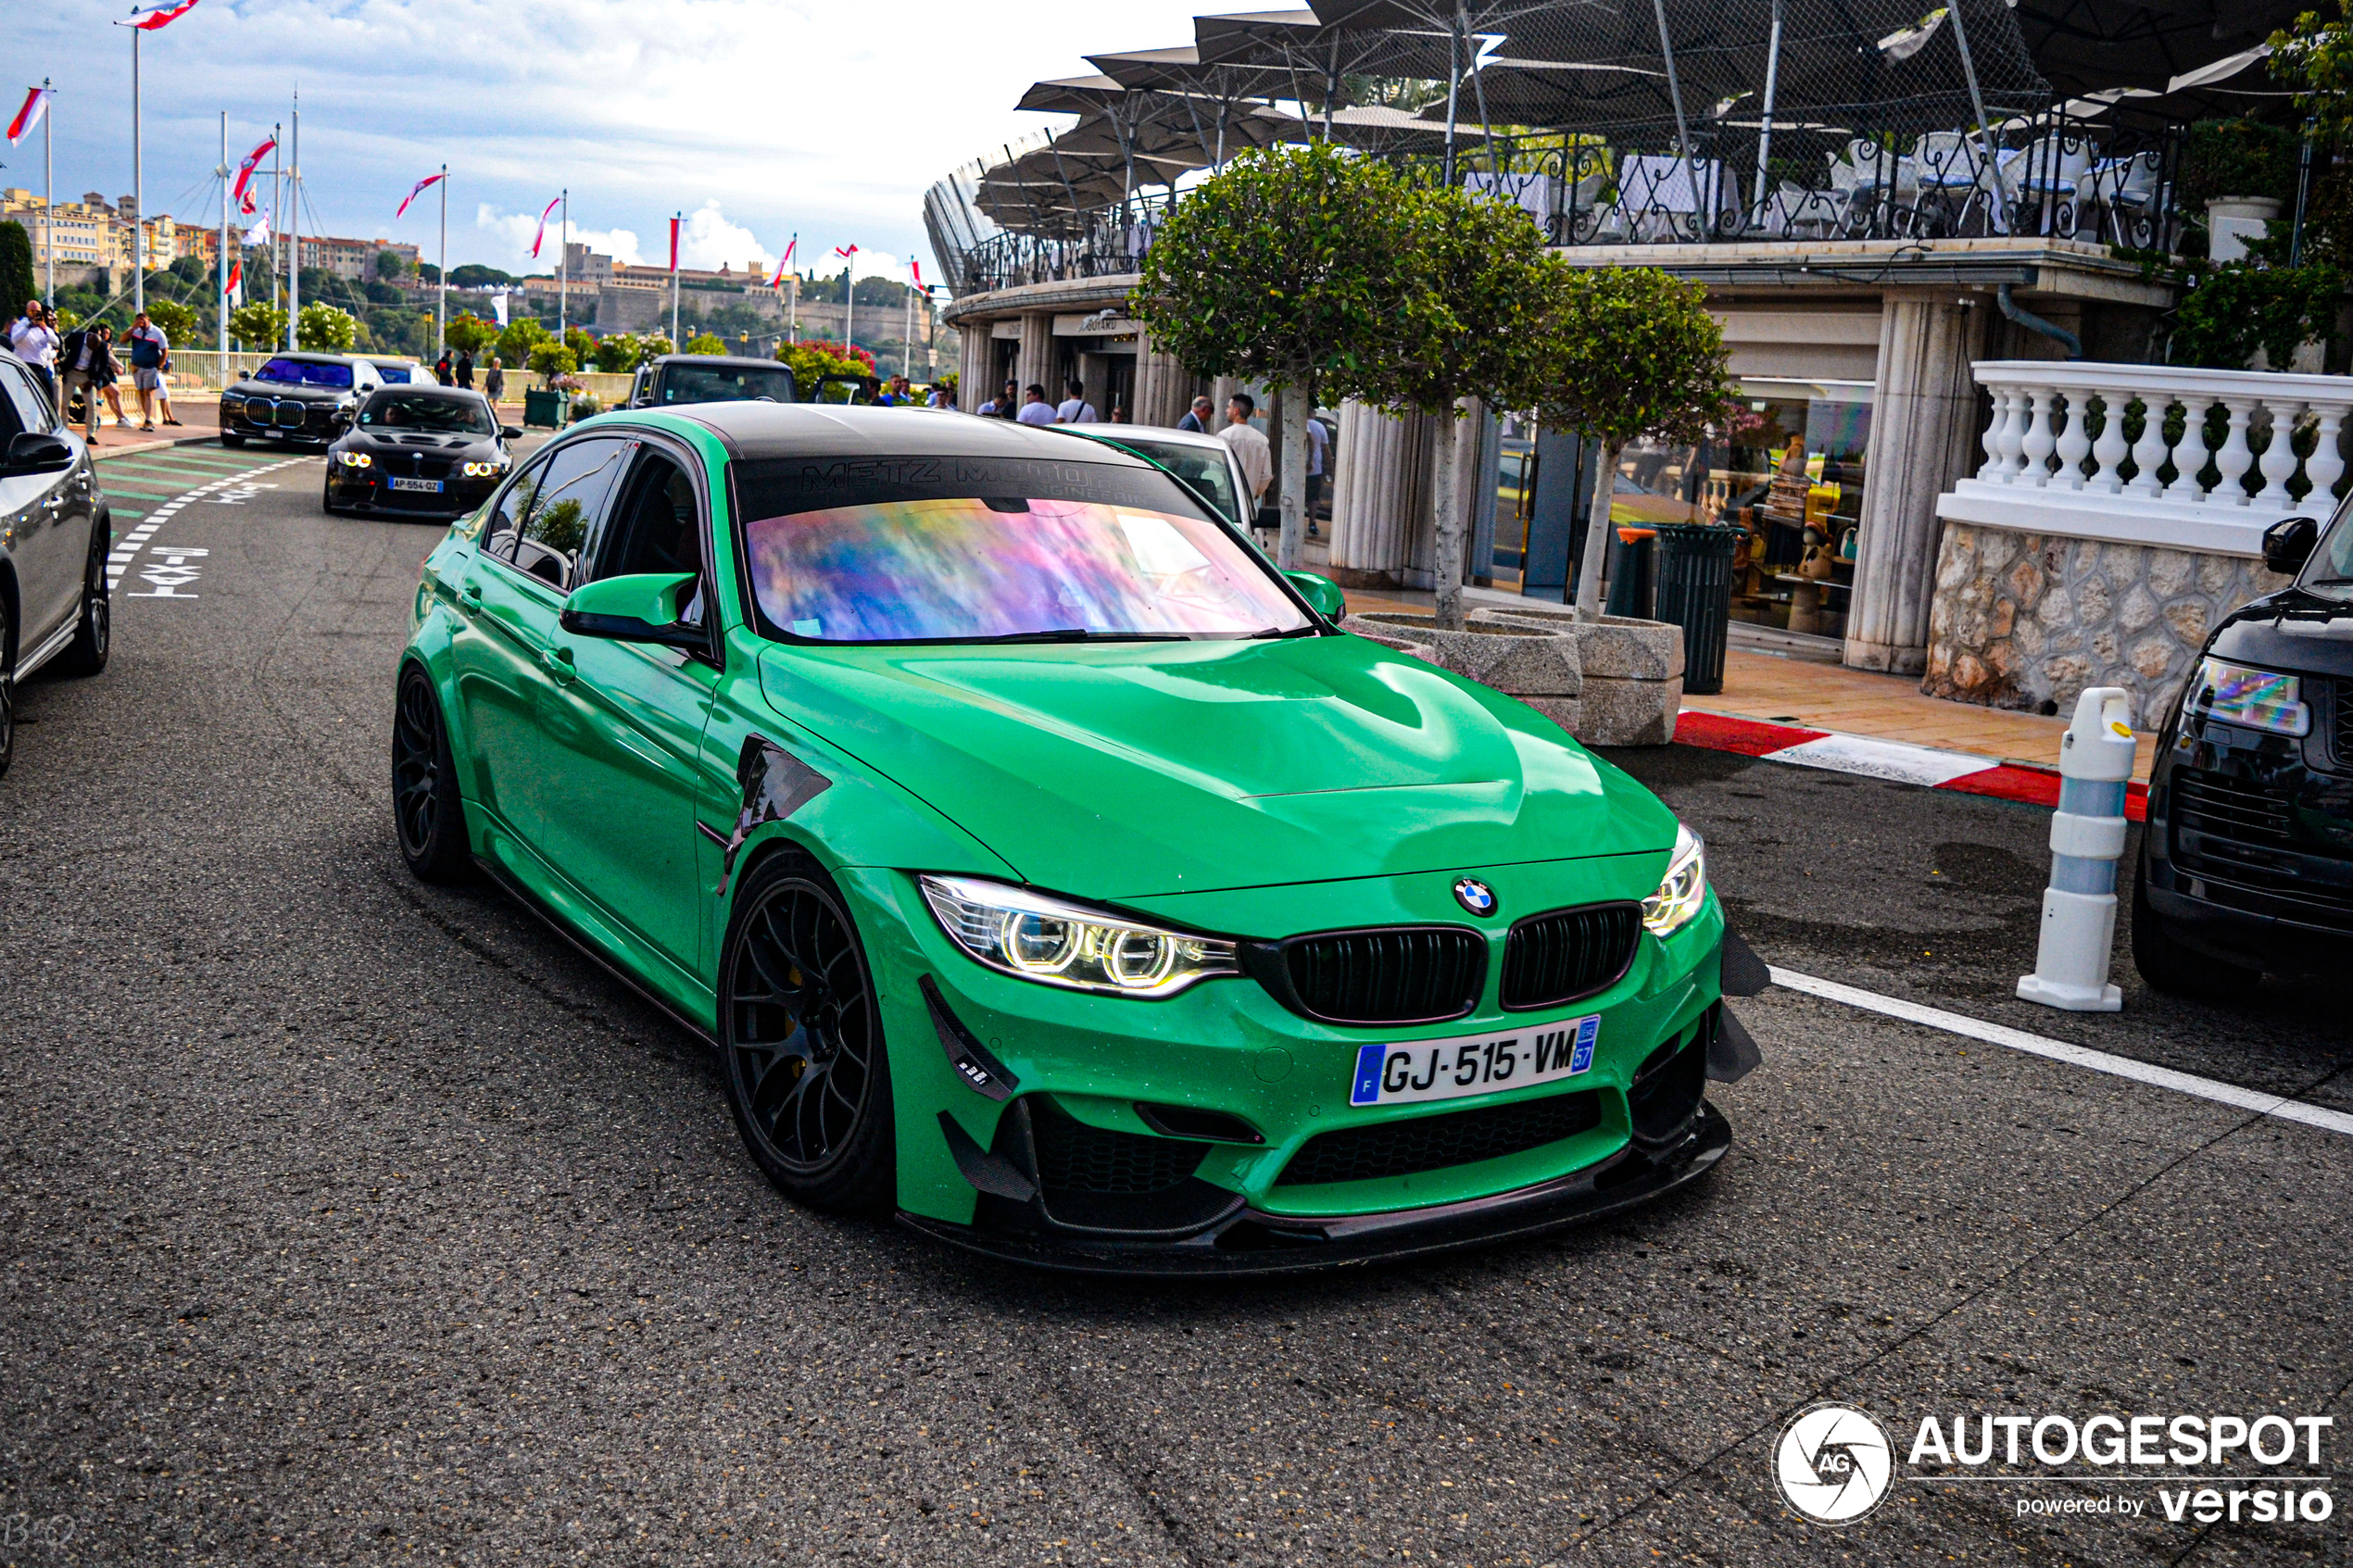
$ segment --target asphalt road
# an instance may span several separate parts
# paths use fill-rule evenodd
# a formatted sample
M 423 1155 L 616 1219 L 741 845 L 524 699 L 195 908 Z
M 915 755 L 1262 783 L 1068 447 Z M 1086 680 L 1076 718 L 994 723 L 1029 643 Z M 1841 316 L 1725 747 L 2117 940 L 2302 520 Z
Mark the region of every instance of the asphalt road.
M 0 788 L 0 871 L 10 956 L 0 974 L 0 1562 L 32 1563 L 1450 1563 L 2346 1562 L 2347 1520 L 2282 1525 L 2167 1524 L 2145 1485 L 1897 1483 L 1878 1512 L 1842 1532 L 1802 1523 L 1775 1491 L 1769 1456 L 1793 1411 L 1835 1398 L 1877 1413 L 1904 1446 L 1924 1414 L 2353 1413 L 2352 1139 L 1779 991 L 1743 1005 L 1767 1063 L 1718 1098 L 1739 1141 L 1708 1184 L 1629 1219 L 1532 1245 L 1305 1282 L 1144 1288 L 1067 1282 L 973 1261 L 883 1225 L 813 1217 L 779 1200 L 740 1153 L 706 1053 L 493 892 L 411 884 L 392 844 L 384 774 L 394 661 L 430 527 L 321 517 L 308 458 L 171 514 L 128 566 L 107 673 L 27 685 L 16 766 Z M 2242 1008 L 2203 1010 L 2128 987 L 2122 1015 L 2075 1019 L 2007 999 L 2032 954 L 2047 818 L 2026 809 L 1684 750 L 1622 756 L 1710 838 L 1718 884 L 1751 942 L 1773 962 L 2212 1077 L 2348 1103 L 2343 985 L 2268 984 Z M 107 472 L 160 498 L 273 455 L 196 448 Z M 2127 1496 L 2149 1513 L 2020 1518 L 2019 1499 Z

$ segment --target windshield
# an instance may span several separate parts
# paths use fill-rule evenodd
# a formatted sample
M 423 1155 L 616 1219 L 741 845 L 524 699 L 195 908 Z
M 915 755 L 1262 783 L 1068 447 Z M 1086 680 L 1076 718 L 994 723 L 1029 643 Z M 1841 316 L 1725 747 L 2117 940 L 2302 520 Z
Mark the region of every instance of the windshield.
M 1222 445 L 1214 450 L 1178 443 L 1162 443 L 1124 433 L 1113 438 L 1159 464 L 1199 491 L 1228 519 L 1246 527 L 1248 522 L 1237 505 L 1231 468 Z
M 348 364 L 308 362 L 286 358 L 271 358 L 255 375 L 255 380 L 290 384 L 347 389 L 353 385 L 353 370 Z
M 2296 580 L 2297 586 L 2319 596 L 2341 600 L 2353 600 L 2353 495 L 2339 505 Z
M 385 431 L 396 430 L 435 433 L 493 434 L 495 429 L 486 405 L 475 399 L 381 392 L 370 399 L 359 415 L 359 424 Z
M 1314 624 L 1259 560 L 1218 523 L 1201 517 L 1163 475 L 1105 465 L 943 458 L 820 465 L 787 462 L 743 464 L 738 485 L 755 599 L 771 635 L 833 643 L 1228 636 L 1303 632 Z
M 771 368 L 674 363 L 661 368 L 659 402 L 665 405 L 766 398 L 785 404 L 794 400 L 794 382 L 790 369 L 781 365 Z
M 385 384 L 409 384 L 412 381 L 409 367 L 378 362 L 377 369 L 380 379 Z

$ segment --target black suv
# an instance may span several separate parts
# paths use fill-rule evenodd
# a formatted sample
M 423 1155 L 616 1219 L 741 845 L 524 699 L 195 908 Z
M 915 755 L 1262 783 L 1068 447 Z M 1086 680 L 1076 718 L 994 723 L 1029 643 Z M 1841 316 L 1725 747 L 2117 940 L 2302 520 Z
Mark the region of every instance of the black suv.
M 2208 638 L 2200 662 L 2158 736 L 2134 896 L 2133 943 L 2136 967 L 2151 986 L 2171 993 L 2225 997 L 2252 985 L 2262 972 L 2322 972 L 2353 960 L 2353 500 L 2347 501 L 2325 527 L 2301 516 L 2271 525 L 2262 542 L 2266 567 L 2295 577 L 2290 586 L 2233 610 Z
M 659 408 L 704 402 L 765 399 L 782 404 L 798 401 L 798 391 L 791 368 L 776 360 L 739 357 L 675 354 L 655 358 L 636 370 L 627 408 Z

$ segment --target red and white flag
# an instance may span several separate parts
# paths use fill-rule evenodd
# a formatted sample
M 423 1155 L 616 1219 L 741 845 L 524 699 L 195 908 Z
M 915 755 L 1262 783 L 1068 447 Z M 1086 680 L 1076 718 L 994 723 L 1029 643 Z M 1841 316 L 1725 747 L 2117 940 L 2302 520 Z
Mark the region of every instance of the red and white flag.
M 249 187 L 259 164 L 277 145 L 276 137 L 271 136 L 256 146 L 240 163 L 232 192 L 242 212 L 250 215 L 255 209 Z
M 854 258 L 859 247 L 853 244 L 846 248 L 838 246 L 835 247 L 833 254 L 848 258 Z
M 258 246 L 269 243 L 272 237 L 271 213 L 264 209 L 258 223 L 245 232 L 243 243 L 249 246 Z
M 242 259 L 233 259 L 228 279 L 223 291 L 225 296 L 233 304 L 240 300 L 242 289 Z
M 444 177 L 443 172 L 436 172 L 419 181 L 400 204 L 396 212 L 396 220 L 402 217 L 418 195 L 426 189 L 441 181 Z
M 49 88 L 37 86 L 30 89 L 27 97 L 6 129 L 6 139 L 12 144 L 35 129 L 44 117 L 53 93 Z
M 911 274 L 915 286 L 919 289 L 925 288 L 921 275 L 919 261 L 911 254 L 910 262 Z
M 781 288 L 797 247 L 797 233 L 789 241 L 782 255 L 778 258 L 767 281 L 766 286 L 772 289 Z
M 669 223 L 669 269 L 674 272 L 679 269 L 680 220 L 676 216 Z
M 550 200 L 541 215 L 531 253 L 533 258 L 537 258 L 540 253 L 548 219 L 553 213 L 562 199 L 560 195 Z
M 160 4 L 134 8 L 127 24 L 142 31 L 157 31 L 193 9 L 199 0 L 165 0 Z

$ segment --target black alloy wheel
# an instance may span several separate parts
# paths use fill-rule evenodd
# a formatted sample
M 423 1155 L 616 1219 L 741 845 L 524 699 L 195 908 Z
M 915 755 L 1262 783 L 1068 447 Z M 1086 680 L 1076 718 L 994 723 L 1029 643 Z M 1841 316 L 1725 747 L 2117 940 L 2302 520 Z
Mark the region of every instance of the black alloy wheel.
M 887 1062 L 879 1014 L 862 950 L 839 894 L 819 868 L 798 854 L 764 859 L 746 879 L 737 896 L 723 957 L 718 1016 L 731 1105 L 740 1134 L 761 1172 L 787 1197 L 814 1208 L 844 1213 L 887 1210 L 895 1196 L 895 1149 Z
M 393 805 L 400 850 L 413 875 L 429 884 L 453 884 L 468 880 L 473 872 L 465 814 L 439 702 L 432 680 L 419 665 L 405 665 L 399 683 L 392 746 Z
M 94 528 L 85 575 L 81 621 L 71 644 L 57 661 L 61 672 L 72 676 L 92 677 L 105 671 L 110 651 L 110 595 L 106 570 L 111 530 L 104 516 Z
M 246 437 L 240 433 L 223 431 L 220 438 L 222 446 L 231 449 L 240 449 L 245 445 Z

